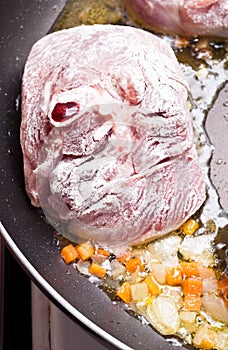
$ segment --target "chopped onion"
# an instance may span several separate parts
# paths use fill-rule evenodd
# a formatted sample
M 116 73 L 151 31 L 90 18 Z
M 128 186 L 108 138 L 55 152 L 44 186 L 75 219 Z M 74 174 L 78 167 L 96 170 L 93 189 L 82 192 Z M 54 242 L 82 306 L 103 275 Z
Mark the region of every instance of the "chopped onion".
M 206 349 L 212 349 L 216 346 L 217 342 L 217 336 L 216 332 L 209 328 L 207 324 L 203 324 L 196 332 L 196 333 L 193 340 L 193 344 L 198 348 L 204 348 L 204 347 L 205 342 L 207 345 Z
M 131 293 L 133 301 L 137 302 L 142 301 L 148 297 L 148 288 L 146 283 L 145 282 L 141 282 L 141 283 L 132 284 L 131 287 Z
M 216 347 L 217 350 L 227 350 L 228 348 L 228 330 L 224 331 L 218 331 L 217 335 L 218 335 Z
M 161 284 L 165 284 L 166 282 L 166 268 L 163 264 L 157 263 L 151 263 L 149 266 L 150 270 L 152 273 L 156 281 Z
M 91 275 L 89 271 L 90 263 L 87 261 L 83 261 L 79 260 L 77 264 L 77 268 L 79 272 L 85 275 L 89 276 Z
M 215 279 L 214 278 L 212 279 L 208 278 L 210 279 L 203 279 L 202 282 L 202 294 L 209 293 L 213 293 L 217 291 L 218 287 L 218 281 Z
M 179 316 L 180 316 L 181 321 L 185 322 L 183 323 L 188 323 L 193 324 L 195 322 L 196 318 L 196 312 L 192 311 L 181 311 Z
M 214 255 L 212 250 L 212 246 L 211 244 L 215 237 L 215 236 L 214 232 L 213 234 L 209 234 L 197 236 L 186 236 L 183 240 L 180 246 L 179 252 L 183 255 L 184 259 L 189 260 L 200 262 L 204 265 L 207 266 L 213 265 L 215 261 L 214 260 Z
M 211 294 L 205 294 L 202 298 L 202 305 L 203 309 L 215 319 L 225 323 L 226 324 L 228 324 L 228 310 L 224 302 L 221 298 Z
M 177 307 L 172 297 L 164 296 L 160 295 L 152 300 L 152 302 L 147 308 L 146 312 L 146 316 L 150 322 L 161 334 L 166 335 L 170 335 L 175 334 L 178 330 L 180 323 Z
M 121 264 L 117 259 L 113 259 L 115 260 L 112 260 L 110 264 L 111 270 L 111 274 L 114 279 L 120 279 L 124 273 L 126 269 L 123 264 Z
M 153 257 L 161 261 L 161 262 L 166 259 L 176 255 L 178 250 L 180 246 L 181 240 L 180 236 L 176 235 L 170 235 L 166 237 L 149 244 L 148 246 L 148 250 L 149 250 Z

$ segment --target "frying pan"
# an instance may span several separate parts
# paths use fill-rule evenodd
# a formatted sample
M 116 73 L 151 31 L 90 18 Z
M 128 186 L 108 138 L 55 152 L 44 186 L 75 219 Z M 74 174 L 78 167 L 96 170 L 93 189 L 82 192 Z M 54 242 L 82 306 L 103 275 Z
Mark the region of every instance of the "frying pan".
M 1 14 L 0 22 L 1 38 L 0 47 L 1 51 L 0 100 L 1 111 L 0 120 L 1 125 L 0 130 L 0 231 L 5 242 L 13 254 L 31 278 L 48 297 L 52 301 L 75 321 L 87 327 L 88 331 L 99 339 L 109 349 L 170 350 L 175 347 L 163 337 L 158 334 L 148 325 L 142 325 L 139 319 L 129 314 L 122 303 L 113 304 L 109 296 L 76 271 L 73 266 L 67 266 L 60 257 L 57 245 L 53 243 L 53 230 L 45 223 L 40 212 L 32 207 L 25 192 L 24 185 L 21 150 L 19 140 L 20 114 L 19 101 L 21 77 L 26 58 L 33 43 L 48 32 L 65 4 L 64 0 L 35 1 L 27 0 L 8 0 L 1 2 Z M 222 110 L 223 103 L 219 100 L 218 107 L 215 102 L 213 117 L 208 122 L 208 135 L 217 135 L 214 140 L 217 157 L 225 159 L 228 147 L 227 131 L 228 121 L 224 126 L 215 119 L 228 111 Z M 219 190 L 220 185 L 222 205 L 227 210 L 228 206 L 227 196 L 223 190 L 227 168 L 225 164 L 216 171 L 217 162 L 212 162 L 211 173 Z M 227 97 L 228 86 L 224 85 L 224 92 L 219 95 L 221 99 Z

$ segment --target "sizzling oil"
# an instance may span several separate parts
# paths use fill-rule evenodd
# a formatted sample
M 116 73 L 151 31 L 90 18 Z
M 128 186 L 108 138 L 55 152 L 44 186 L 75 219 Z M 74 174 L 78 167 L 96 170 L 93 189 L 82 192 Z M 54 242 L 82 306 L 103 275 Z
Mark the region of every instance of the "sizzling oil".
M 57 20 L 54 24 L 52 31 L 55 31 L 72 27 L 84 24 L 84 25 L 99 24 L 127 24 L 129 20 L 119 0 L 73 0 L 69 1 Z

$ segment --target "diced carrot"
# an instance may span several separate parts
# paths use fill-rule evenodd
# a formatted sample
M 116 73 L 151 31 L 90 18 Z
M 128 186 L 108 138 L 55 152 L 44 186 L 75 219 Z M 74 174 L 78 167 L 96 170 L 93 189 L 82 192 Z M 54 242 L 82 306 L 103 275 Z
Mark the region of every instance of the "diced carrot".
M 106 270 L 101 266 L 97 264 L 93 263 L 92 263 L 89 268 L 89 272 L 94 275 L 95 275 L 100 278 L 103 278 L 106 274 Z
M 194 278 L 188 278 L 182 282 L 182 289 L 184 296 L 184 308 L 189 311 L 194 311 L 199 312 L 201 307 L 201 298 L 200 298 L 202 290 L 202 282 L 200 279 Z
M 200 297 L 195 295 L 189 295 L 191 294 L 184 296 L 184 309 L 190 311 L 200 312 L 201 306 L 201 299 Z
M 181 285 L 183 280 L 182 275 L 181 267 L 177 266 L 175 267 L 171 267 L 167 269 L 167 273 L 166 278 L 167 284 L 174 286 L 177 285 Z
M 197 221 L 193 219 L 190 219 L 188 220 L 182 225 L 181 230 L 185 235 L 193 235 L 199 227 L 199 225 Z
M 218 281 L 218 291 L 220 295 L 223 299 L 225 303 L 227 308 L 228 308 L 228 278 L 227 276 L 223 276 L 223 278 L 219 280 Z
M 157 283 L 153 280 L 152 276 L 147 276 L 144 281 L 147 285 L 149 293 L 152 295 L 157 295 L 161 294 L 161 290 Z
M 203 279 L 215 278 L 215 274 L 212 268 L 207 267 L 202 265 L 202 264 L 195 262 L 180 262 L 180 264 L 184 277 L 188 278 L 191 277 L 199 277 Z
M 128 282 L 124 282 L 117 291 L 116 293 L 118 297 L 120 297 L 124 302 L 128 304 L 130 303 L 132 298 L 131 295 L 131 288 L 129 283 Z
M 199 297 L 201 296 L 202 288 L 202 282 L 200 279 L 196 278 L 187 278 L 187 279 L 183 281 L 182 286 L 182 290 L 184 294 L 184 296 L 190 296 L 188 295 Z
M 76 249 L 78 253 L 79 257 L 82 261 L 84 261 L 90 258 L 91 258 L 95 251 L 94 247 L 92 243 L 88 241 L 88 242 L 83 243 L 76 246 Z
M 126 270 L 132 273 L 136 271 L 137 270 L 143 271 L 144 269 L 144 267 L 141 260 L 139 259 L 141 258 L 136 257 L 134 258 L 129 259 L 126 263 Z
M 110 253 L 106 250 L 102 248 L 98 248 L 96 252 L 97 254 L 102 255 L 106 257 L 109 257 L 110 255 Z
M 68 244 L 68 245 L 64 247 L 61 251 L 61 253 L 60 253 L 65 262 L 68 264 L 72 262 L 78 258 L 78 254 L 76 249 L 72 244 Z
M 182 271 L 183 275 L 187 278 L 192 277 L 199 277 L 199 264 L 195 262 L 180 262 L 180 264 Z
M 124 253 L 119 256 L 117 256 L 117 260 L 122 263 L 126 263 L 131 257 L 132 252 L 129 248 L 128 250 L 124 252 Z

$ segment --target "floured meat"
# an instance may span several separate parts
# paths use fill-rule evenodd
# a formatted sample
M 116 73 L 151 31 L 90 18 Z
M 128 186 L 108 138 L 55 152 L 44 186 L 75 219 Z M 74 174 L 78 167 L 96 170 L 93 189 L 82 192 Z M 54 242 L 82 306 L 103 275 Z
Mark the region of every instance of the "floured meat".
M 200 35 L 224 37 L 228 37 L 228 0 L 194 0 L 196 1 L 188 0 L 122 0 L 131 15 L 140 23 L 154 30 L 164 33 L 178 34 L 191 37 Z
M 105 246 L 117 246 L 137 243 L 164 235 L 179 226 L 200 207 L 205 198 L 205 188 L 194 145 L 192 125 L 186 103 L 188 86 L 173 52 L 169 45 L 154 35 L 139 29 L 121 26 L 102 25 L 76 27 L 51 34 L 38 41 L 32 48 L 24 70 L 22 90 L 22 110 L 21 141 L 24 157 L 24 169 L 27 192 L 33 205 L 42 207 L 50 222 L 65 235 L 76 240 L 92 239 Z

